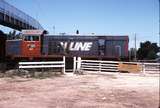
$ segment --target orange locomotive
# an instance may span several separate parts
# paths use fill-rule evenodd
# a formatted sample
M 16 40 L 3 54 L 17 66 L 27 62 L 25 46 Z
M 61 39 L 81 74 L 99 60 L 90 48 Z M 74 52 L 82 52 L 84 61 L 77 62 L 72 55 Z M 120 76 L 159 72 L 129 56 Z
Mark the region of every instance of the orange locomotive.
M 11 57 L 13 59 L 18 58 L 22 59 L 23 57 L 24 59 L 29 58 L 31 59 L 36 57 L 40 57 L 41 55 L 41 46 L 42 48 L 41 38 L 44 36 L 42 36 L 44 32 L 43 30 L 23 30 L 22 33 L 22 39 L 8 40 L 6 42 L 6 55 L 7 57 Z

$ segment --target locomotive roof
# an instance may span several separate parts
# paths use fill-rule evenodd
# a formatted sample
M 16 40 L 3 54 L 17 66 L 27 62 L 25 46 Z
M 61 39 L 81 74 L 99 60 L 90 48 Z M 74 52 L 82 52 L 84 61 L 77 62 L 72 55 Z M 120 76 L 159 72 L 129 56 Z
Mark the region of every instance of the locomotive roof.
M 114 40 L 129 40 L 129 37 L 126 35 L 45 35 L 45 37 L 53 38 L 51 37 L 56 38 L 80 38 L 78 39 L 83 38 L 84 38 L 87 39 L 85 38 L 94 39 L 98 38 L 103 39 L 107 39 L 111 40 L 109 39 Z
M 72 35 L 65 34 L 63 35 L 59 34 L 55 35 L 57 34 L 53 35 L 45 35 L 48 36 L 77 36 L 75 37 L 81 36 L 79 37 L 84 36 L 89 36 L 93 37 L 91 36 L 104 37 L 128 37 L 128 35 L 81 35 L 77 34 L 79 35 L 74 35 L 70 34 Z

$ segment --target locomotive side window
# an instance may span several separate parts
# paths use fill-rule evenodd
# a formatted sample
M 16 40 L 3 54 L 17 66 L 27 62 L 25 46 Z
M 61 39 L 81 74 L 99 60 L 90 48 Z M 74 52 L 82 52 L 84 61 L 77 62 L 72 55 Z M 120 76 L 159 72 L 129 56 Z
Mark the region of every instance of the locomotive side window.
M 24 41 L 39 41 L 39 36 L 24 36 Z
M 39 36 L 31 36 L 33 37 L 33 41 L 39 41 Z

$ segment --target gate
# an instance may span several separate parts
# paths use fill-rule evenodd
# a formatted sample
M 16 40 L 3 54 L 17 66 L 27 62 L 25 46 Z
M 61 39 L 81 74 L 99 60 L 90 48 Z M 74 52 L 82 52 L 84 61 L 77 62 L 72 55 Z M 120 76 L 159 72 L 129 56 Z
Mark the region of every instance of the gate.
M 96 73 L 107 72 L 118 72 L 118 65 L 119 63 L 115 61 L 109 61 L 93 60 L 82 60 L 79 56 L 76 60 L 76 57 L 74 57 L 74 66 L 73 71 L 74 73 L 79 72 L 85 71 L 90 72 Z
M 75 58 L 77 57 L 74 57 L 73 70 L 74 73 L 85 72 L 99 73 L 106 72 L 120 72 L 122 71 L 130 73 L 143 73 L 144 75 L 147 74 L 160 74 L 160 63 L 148 63 L 132 62 L 126 62 L 114 61 L 110 61 L 94 60 L 82 60 L 81 57 Z M 127 68 L 122 67 L 121 64 L 127 64 L 126 67 Z
M 141 64 L 143 68 L 142 67 L 142 72 L 145 74 L 160 74 L 160 63 L 141 63 Z

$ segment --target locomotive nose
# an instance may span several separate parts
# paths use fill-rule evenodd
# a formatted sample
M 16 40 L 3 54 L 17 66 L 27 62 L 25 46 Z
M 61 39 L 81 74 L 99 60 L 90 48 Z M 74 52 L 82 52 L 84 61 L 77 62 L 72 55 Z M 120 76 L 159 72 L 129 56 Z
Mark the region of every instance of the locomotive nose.
M 36 49 L 36 45 L 32 43 L 27 45 L 28 46 L 28 50 L 34 50 L 35 47 Z

